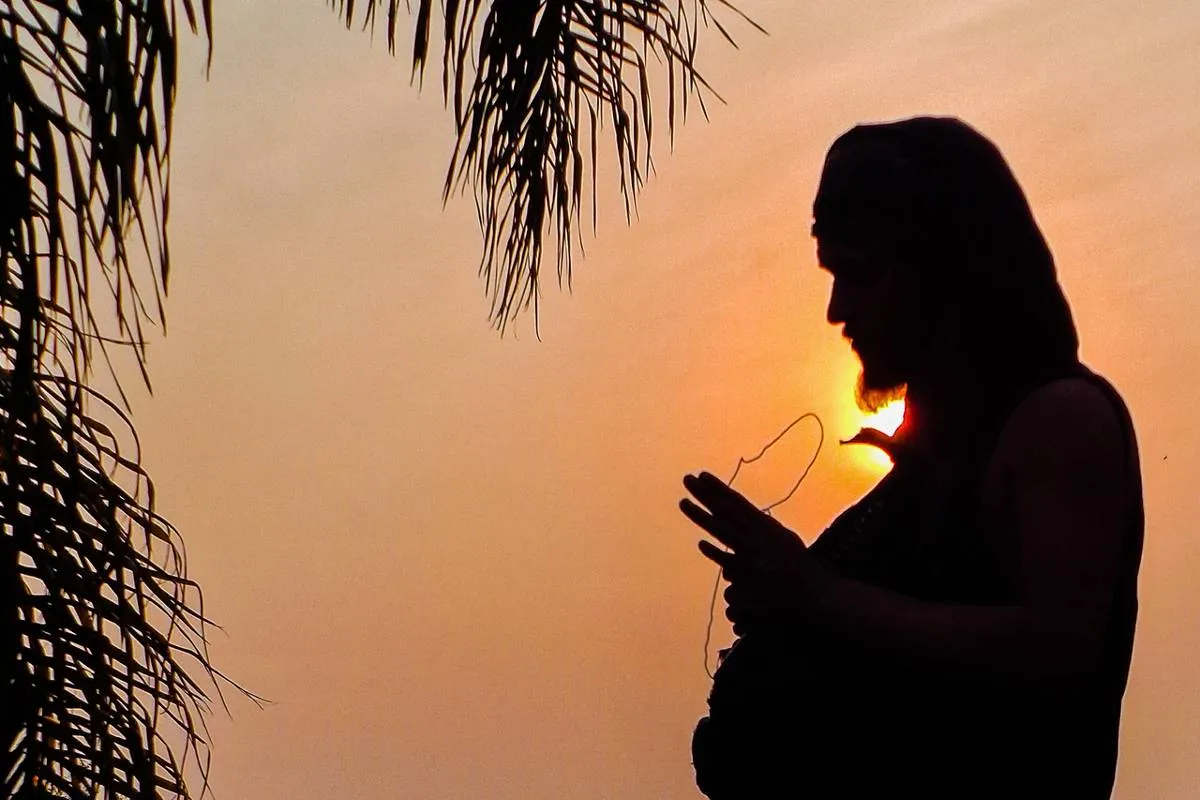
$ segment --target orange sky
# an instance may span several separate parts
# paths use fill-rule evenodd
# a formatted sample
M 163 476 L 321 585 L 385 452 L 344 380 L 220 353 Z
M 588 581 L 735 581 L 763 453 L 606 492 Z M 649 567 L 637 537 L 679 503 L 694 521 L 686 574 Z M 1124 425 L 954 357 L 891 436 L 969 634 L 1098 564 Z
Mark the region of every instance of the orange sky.
M 186 45 L 172 185 L 173 265 L 166 336 L 149 348 L 155 397 L 135 396 L 134 410 L 163 513 L 181 528 L 210 613 L 226 627 L 213 644 L 219 666 L 276 703 L 261 711 L 235 701 L 232 719 L 214 718 L 216 792 L 223 798 L 521 798 L 695 798 L 687 744 L 708 690 L 701 650 L 712 572 L 676 506 L 682 473 L 706 467 L 724 474 L 802 411 L 820 413 L 832 442 L 855 431 L 853 356 L 823 317 L 828 281 L 816 268 L 808 232 L 810 199 L 827 144 L 852 123 L 929 112 L 961 115 L 997 141 L 1021 179 L 1053 248 L 1080 328 L 1085 359 L 1126 393 L 1141 437 L 1148 515 L 1141 611 L 1115 798 L 1189 800 L 1200 792 L 1200 550 L 1194 397 L 1199 388 L 1196 255 L 1200 250 L 1200 9 L 1192 2 L 955 2 L 743 3 L 772 35 L 742 34 L 739 52 L 709 40 L 705 70 L 729 102 L 681 129 L 672 154 L 663 137 L 636 224 L 626 229 L 617 203 L 607 202 L 570 296 L 547 294 L 539 344 L 526 325 L 502 341 L 488 328 L 483 287 L 474 274 L 479 242 L 470 201 L 438 205 L 451 128 L 437 92 L 409 89 L 406 68 L 361 34 L 344 32 L 320 0 L 246 0 L 218 4 L 214 69 L 205 82 L 199 42 Z M 832 443 L 782 518 L 808 538 L 881 474 L 868 458 Z M 807 461 L 813 433 L 805 428 L 745 482 L 757 498 L 771 499 Z

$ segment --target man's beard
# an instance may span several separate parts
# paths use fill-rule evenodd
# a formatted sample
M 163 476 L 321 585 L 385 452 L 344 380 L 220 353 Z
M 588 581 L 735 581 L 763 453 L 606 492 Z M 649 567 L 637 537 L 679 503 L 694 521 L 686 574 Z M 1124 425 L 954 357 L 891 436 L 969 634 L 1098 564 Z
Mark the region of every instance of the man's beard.
M 906 386 L 904 382 L 880 379 L 884 376 L 872 376 L 865 367 L 860 372 L 856 386 L 855 396 L 856 404 L 861 411 L 868 414 L 874 414 L 895 401 L 905 398 Z

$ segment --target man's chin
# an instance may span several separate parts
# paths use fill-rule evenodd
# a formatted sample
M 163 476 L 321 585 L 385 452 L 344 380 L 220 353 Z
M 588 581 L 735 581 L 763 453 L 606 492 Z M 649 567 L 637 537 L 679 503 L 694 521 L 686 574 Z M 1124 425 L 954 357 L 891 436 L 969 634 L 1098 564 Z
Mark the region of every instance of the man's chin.
M 859 375 L 855 394 L 856 404 L 861 411 L 868 414 L 873 414 L 884 408 L 891 403 L 904 397 L 906 388 L 904 382 L 895 380 L 886 380 L 884 376 L 874 375 L 864 369 Z

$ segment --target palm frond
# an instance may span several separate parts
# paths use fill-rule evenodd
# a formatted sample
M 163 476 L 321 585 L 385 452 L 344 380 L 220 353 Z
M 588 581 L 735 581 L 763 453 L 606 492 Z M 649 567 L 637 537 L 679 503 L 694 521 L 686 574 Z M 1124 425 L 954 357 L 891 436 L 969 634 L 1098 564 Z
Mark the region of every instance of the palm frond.
M 206 652 L 205 620 L 198 587 L 188 579 L 178 532 L 156 512 L 153 487 L 144 469 L 109 348 L 130 350 L 148 387 L 143 327 L 164 324 L 162 304 L 169 272 L 167 233 L 169 147 L 176 78 L 176 8 L 172 0 L 0 0 L 0 525 L 0 681 L 4 694 L 0 725 L 0 788 L 6 797 L 127 798 L 189 798 L 192 770 L 207 787 L 207 754 L 204 724 L 209 698 L 195 674 L 221 692 Z M 97 354 L 108 364 L 122 398 L 119 405 L 88 387 Z M 211 0 L 181 0 L 188 27 L 211 32 Z
M 637 195 L 653 163 L 650 145 L 654 127 L 652 87 L 657 82 L 665 90 L 668 134 L 687 114 L 692 97 L 704 112 L 704 98 L 717 96 L 696 68 L 699 31 L 710 26 L 731 43 L 733 39 L 714 11 L 720 9 L 745 18 L 724 0 L 493 0 L 445 0 L 441 5 L 443 96 L 454 111 L 458 137 L 446 178 L 444 198 L 468 189 L 474 194 L 483 240 L 480 268 L 491 302 L 491 319 L 502 330 L 521 311 L 532 306 L 536 317 L 545 236 L 553 235 L 558 285 L 570 287 L 574 249 L 583 245 L 576 226 L 585 193 L 590 198 L 593 229 L 596 223 L 596 175 L 601 131 L 607 126 L 615 150 L 618 178 L 628 220 L 634 213 Z M 347 24 L 374 28 L 383 16 L 388 46 L 394 52 L 408 0 L 329 0 Z M 411 61 L 415 77 L 424 75 L 434 31 L 434 0 L 417 0 Z

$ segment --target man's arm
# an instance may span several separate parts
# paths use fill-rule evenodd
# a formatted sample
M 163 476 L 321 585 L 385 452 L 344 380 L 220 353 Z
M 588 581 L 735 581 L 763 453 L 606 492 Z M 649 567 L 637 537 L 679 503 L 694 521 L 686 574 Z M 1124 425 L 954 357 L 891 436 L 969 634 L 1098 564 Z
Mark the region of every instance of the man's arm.
M 1132 492 L 1124 456 L 1124 434 L 1115 410 L 1102 391 L 1081 379 L 1060 380 L 1036 392 L 1015 413 L 996 452 L 1011 481 L 1018 554 L 1019 604 L 1008 606 L 964 606 L 927 603 L 849 579 L 829 577 L 813 606 L 813 621 L 817 628 L 885 658 L 912 663 L 928 669 L 1040 680 L 1077 674 L 1096 664 L 1115 591 Z

